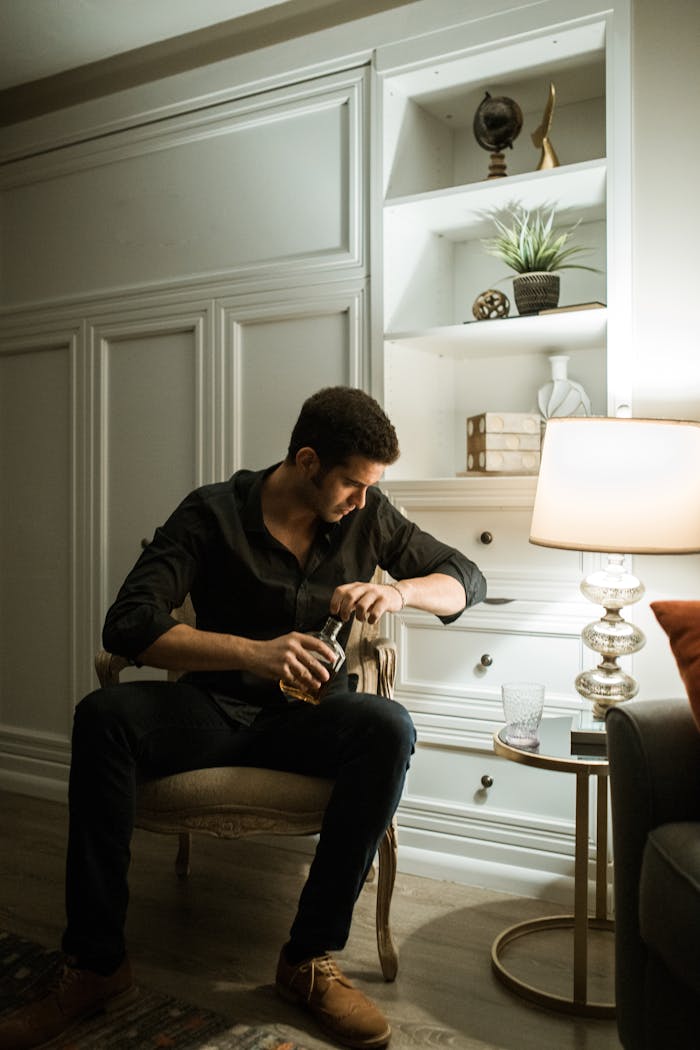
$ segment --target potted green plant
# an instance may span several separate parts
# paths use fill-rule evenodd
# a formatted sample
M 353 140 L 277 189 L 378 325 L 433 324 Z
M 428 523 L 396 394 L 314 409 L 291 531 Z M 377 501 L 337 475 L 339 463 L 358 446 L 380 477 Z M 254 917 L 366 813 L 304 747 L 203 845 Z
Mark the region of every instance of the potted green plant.
M 556 230 L 554 224 L 556 212 L 554 208 L 529 210 L 520 205 L 514 205 L 506 212 L 490 216 L 497 230 L 496 235 L 483 241 L 488 253 L 502 259 L 517 275 L 513 280 L 515 303 L 520 314 L 532 314 L 558 305 L 560 284 L 558 271 L 565 269 L 581 269 L 597 272 L 596 268 L 569 261 L 576 255 L 590 249 L 568 243 L 579 223 L 566 230 Z

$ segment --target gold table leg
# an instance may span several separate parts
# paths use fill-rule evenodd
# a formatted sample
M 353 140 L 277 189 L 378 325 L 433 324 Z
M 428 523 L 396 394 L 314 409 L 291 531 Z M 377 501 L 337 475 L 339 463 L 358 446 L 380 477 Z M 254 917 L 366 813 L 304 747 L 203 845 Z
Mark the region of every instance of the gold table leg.
M 587 994 L 588 972 L 588 929 L 614 931 L 614 923 L 607 918 L 607 886 L 606 869 L 607 847 L 607 779 L 598 777 L 596 834 L 597 840 L 595 917 L 588 916 L 588 868 L 589 772 L 583 771 L 576 774 L 575 880 L 574 891 L 574 914 L 545 917 L 516 924 L 502 932 L 493 943 L 491 955 L 492 967 L 497 977 L 511 990 L 537 1004 L 561 1012 L 599 1018 L 614 1018 L 616 1004 L 590 1001 Z M 549 929 L 573 929 L 573 993 L 571 997 L 559 996 L 530 984 L 516 977 L 507 969 L 502 960 L 503 951 L 512 942 L 527 935 Z

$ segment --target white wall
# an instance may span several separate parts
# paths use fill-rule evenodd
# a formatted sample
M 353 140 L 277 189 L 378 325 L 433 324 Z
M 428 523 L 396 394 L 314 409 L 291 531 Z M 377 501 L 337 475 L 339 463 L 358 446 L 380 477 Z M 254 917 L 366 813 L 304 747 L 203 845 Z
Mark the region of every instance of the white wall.
M 633 221 L 633 294 L 632 371 L 634 415 L 700 420 L 700 330 L 697 319 L 700 272 L 697 241 L 700 230 L 700 202 L 696 188 L 700 164 L 700 4 L 695 0 L 633 0 Z M 663 598 L 697 599 L 700 594 L 700 556 L 637 557 L 634 568 L 648 589 L 634 615 L 647 637 L 647 645 L 634 659 L 641 697 L 686 696 L 669 647 L 648 603 Z
M 633 0 L 633 65 L 634 89 L 633 140 L 633 227 L 634 365 L 633 380 L 634 410 L 637 415 L 700 419 L 700 328 L 698 324 L 700 206 L 697 189 L 700 158 L 700 4 L 695 0 Z

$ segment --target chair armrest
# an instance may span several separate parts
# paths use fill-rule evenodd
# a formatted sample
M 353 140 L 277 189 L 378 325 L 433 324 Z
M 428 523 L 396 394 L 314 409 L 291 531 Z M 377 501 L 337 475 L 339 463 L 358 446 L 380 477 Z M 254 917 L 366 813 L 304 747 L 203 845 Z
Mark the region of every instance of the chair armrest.
M 357 688 L 359 692 L 372 693 L 392 698 L 396 671 L 396 646 L 390 639 L 378 636 L 378 626 L 356 621 L 351 632 L 346 651 L 348 672 L 356 674 L 358 679 Z
M 121 671 L 131 664 L 126 658 L 108 652 L 104 650 L 99 650 L 95 657 L 95 667 L 98 679 L 102 687 L 118 684 Z
M 700 735 L 686 699 L 674 700 L 632 701 L 611 707 L 606 722 L 610 764 L 611 788 L 626 829 L 633 822 L 644 836 L 655 827 L 670 822 L 700 820 Z
M 377 694 L 389 698 L 393 697 L 396 672 L 396 646 L 390 639 L 382 637 L 375 640 L 370 646 L 377 670 L 377 685 L 376 690 Z

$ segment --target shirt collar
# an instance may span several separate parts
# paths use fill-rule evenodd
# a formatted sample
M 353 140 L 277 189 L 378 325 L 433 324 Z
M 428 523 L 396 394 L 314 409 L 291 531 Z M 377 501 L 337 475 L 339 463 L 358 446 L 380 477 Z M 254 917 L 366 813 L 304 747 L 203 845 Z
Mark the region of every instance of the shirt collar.
M 278 467 L 279 462 L 262 470 L 249 473 L 246 479 L 247 483 L 244 488 L 240 508 L 240 517 L 244 530 L 249 533 L 267 533 L 264 523 L 262 511 L 261 496 L 262 486 L 266 477 Z
M 268 535 L 263 518 L 261 496 L 264 481 L 281 463 L 276 463 L 264 469 L 256 472 L 244 472 L 248 475 L 240 506 L 240 517 L 244 530 L 248 533 L 256 533 Z M 319 521 L 317 532 L 317 540 L 323 540 L 329 545 L 334 535 L 338 535 L 341 522 L 329 522 Z

